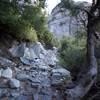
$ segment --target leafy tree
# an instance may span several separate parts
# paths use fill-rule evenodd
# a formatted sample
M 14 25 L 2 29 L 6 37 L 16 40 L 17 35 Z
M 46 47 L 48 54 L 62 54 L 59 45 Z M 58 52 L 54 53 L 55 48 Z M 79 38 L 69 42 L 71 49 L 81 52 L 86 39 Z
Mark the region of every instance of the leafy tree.
M 72 0 L 62 0 L 62 7 L 66 9 L 70 9 L 71 12 L 76 11 L 74 12 L 76 13 L 71 15 L 75 15 L 75 16 L 81 12 L 83 11 L 86 14 L 87 18 L 87 23 L 85 29 L 86 27 L 87 37 L 87 64 L 85 68 L 85 70 L 82 70 L 84 71 L 80 73 L 79 81 L 78 85 L 77 85 L 72 89 L 68 90 L 71 91 L 66 95 L 69 95 L 69 98 L 72 100 L 76 100 L 80 99 L 88 92 L 95 81 L 97 73 L 97 65 L 94 53 L 94 36 L 98 36 L 96 34 L 97 30 L 95 28 L 96 24 L 100 22 L 100 0 L 95 0 L 91 1 L 93 2 L 89 9 L 86 9 L 85 6 L 80 6 L 83 4 L 77 4 L 79 5 L 75 4 Z M 80 94 L 78 94 L 76 93 L 77 89 L 81 89 L 80 92 Z M 77 95 L 72 95 L 75 94 Z M 72 3 L 72 7 L 71 5 Z

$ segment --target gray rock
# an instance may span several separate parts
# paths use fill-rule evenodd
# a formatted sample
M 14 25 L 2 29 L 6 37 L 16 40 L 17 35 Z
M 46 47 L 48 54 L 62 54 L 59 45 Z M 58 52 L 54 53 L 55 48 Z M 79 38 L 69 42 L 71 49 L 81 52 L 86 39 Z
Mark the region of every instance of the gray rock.
M 6 58 L 0 57 L 0 64 L 3 66 L 16 66 L 16 64 L 10 60 L 9 60 Z
M 30 47 L 34 50 L 34 51 L 37 56 L 40 57 L 40 54 L 45 54 L 46 52 L 46 51 L 43 46 L 40 42 L 38 42 L 34 44 Z
M 19 58 L 21 59 L 21 60 L 24 64 L 31 65 L 31 64 L 36 57 L 37 59 L 37 57 L 32 48 L 25 48 L 24 56 Z
M 55 37 L 59 39 L 63 38 L 63 36 L 68 36 L 72 35 L 73 32 L 74 33 L 77 28 L 76 27 L 76 23 L 77 23 L 74 16 L 73 18 L 72 16 L 71 23 L 73 23 L 71 27 L 71 33 L 68 31 L 70 31 L 69 25 L 70 25 L 69 21 L 70 23 L 70 12 L 67 8 L 66 10 L 64 9 L 63 8 L 61 13 L 61 3 L 59 3 L 52 11 L 52 12 L 48 17 L 48 28 L 50 32 L 52 32 Z
M 0 98 L 1 100 L 4 100 L 2 99 L 1 98 L 4 97 L 10 96 L 10 93 L 6 90 L 8 89 L 0 89 Z
M 51 70 L 51 69 L 48 65 L 46 66 L 41 66 L 41 64 L 38 68 L 40 69 L 38 70 L 47 71 Z
M 8 81 L 10 80 L 3 78 L 0 80 L 0 88 L 9 88 L 9 86 Z
M 1 75 L 2 77 L 11 79 L 12 77 L 12 69 L 10 68 L 6 68 L 8 69 L 2 70 L 2 74 Z
M 29 100 L 28 96 L 21 95 L 15 100 Z
M 53 74 L 51 78 L 51 84 L 54 85 L 58 85 L 62 84 L 63 80 L 60 74 Z
M 40 100 L 52 100 L 52 99 L 51 95 L 40 95 L 38 96 L 42 99 Z
M 45 66 L 46 65 L 43 59 L 34 59 L 33 65 L 40 66 Z
M 16 79 L 10 79 L 10 87 L 13 88 L 19 88 L 20 86 L 20 81 Z
M 71 79 L 71 76 L 69 71 L 63 68 L 59 68 L 57 69 L 53 69 L 51 73 L 52 73 L 51 80 L 51 84 L 54 85 L 59 85 L 63 84 L 65 80 L 68 81 Z
M 20 43 L 22 44 L 15 46 L 17 45 L 13 45 L 13 47 L 9 49 L 9 51 L 12 55 L 14 57 L 22 57 L 24 54 L 24 52 L 26 44 L 24 43 Z
M 29 80 L 29 75 L 24 74 L 20 73 L 18 74 L 17 74 L 16 78 L 21 81 Z
M 33 65 L 34 64 L 38 66 L 41 65 L 40 67 L 44 65 L 51 65 L 55 66 L 58 61 L 57 57 L 56 56 L 56 50 L 45 50 L 41 43 L 39 42 L 35 43 L 33 45 L 29 45 L 29 46 L 25 48 L 24 56 L 19 58 L 21 59 L 21 61 L 25 64 L 29 65 Z
M 46 52 L 44 61 L 49 65 L 51 65 L 55 66 L 58 61 L 57 57 L 56 56 L 56 55 L 53 50 L 47 50 Z
M 29 77 L 29 80 L 33 83 L 38 84 L 36 83 L 40 84 L 42 82 L 37 78 L 35 78 Z
M 28 59 L 23 57 L 20 57 L 21 62 L 24 64 L 28 65 L 32 65 L 33 60 Z
M 12 96 L 10 97 L 15 97 L 15 98 L 19 96 L 21 94 L 18 92 L 11 91 L 10 95 Z
M 26 48 L 24 53 L 24 57 L 28 59 L 32 60 L 36 58 L 37 58 L 37 57 L 32 48 Z
M 0 69 L 0 76 L 1 78 L 2 74 L 3 69 Z
M 52 70 L 52 74 L 53 74 L 57 73 L 62 75 L 63 76 L 69 76 L 70 78 L 70 72 L 67 70 L 63 68 L 57 68 Z

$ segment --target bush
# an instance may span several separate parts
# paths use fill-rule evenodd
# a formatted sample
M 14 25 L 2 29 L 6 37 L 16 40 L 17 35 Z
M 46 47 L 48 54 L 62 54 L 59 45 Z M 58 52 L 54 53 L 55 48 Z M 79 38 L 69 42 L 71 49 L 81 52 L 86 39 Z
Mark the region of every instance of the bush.
M 33 6 L 25 5 L 19 6 L 18 2 L 15 0 L 11 0 L 11 2 L 8 1 L 10 0 L 1 0 L 0 3 L 0 30 L 3 34 L 4 33 L 11 35 L 21 41 L 23 40 L 27 41 L 34 42 L 38 40 L 43 43 L 45 44 L 46 48 L 51 48 L 56 43 L 57 46 L 57 43 L 53 37 L 52 33 L 51 33 L 48 31 L 46 26 L 47 22 L 47 18 L 45 12 L 43 12 L 42 7 L 39 5 Z M 31 4 L 26 0 L 24 1 L 28 4 Z
M 64 67 L 68 69 L 68 70 L 72 72 L 72 74 L 76 75 L 77 74 L 79 73 L 80 69 L 83 65 L 85 61 L 85 55 L 86 49 L 85 51 L 85 45 L 83 46 L 82 44 L 86 44 L 84 43 L 83 43 L 83 39 L 81 43 L 81 40 L 80 43 L 77 43 L 75 38 L 74 37 L 72 38 L 68 37 L 67 39 L 66 37 L 62 39 L 61 42 L 61 46 L 59 51 L 60 55 L 59 60 L 60 58 L 60 64 Z
M 48 31 L 47 30 L 44 34 L 44 38 L 43 39 L 46 45 L 46 48 L 51 48 L 55 46 L 56 48 L 58 45 L 57 41 L 58 43 L 57 39 L 55 39 L 52 33 Z
M 59 43 L 57 38 L 56 40 L 53 35 L 53 33 L 52 33 L 47 30 L 44 31 L 44 32 L 40 34 L 41 33 L 38 34 L 37 32 L 39 40 L 39 41 L 44 44 L 46 45 L 44 46 L 48 49 L 50 49 L 55 46 L 56 47 L 58 47 Z
M 22 28 L 21 28 L 18 33 L 15 33 L 17 38 L 21 40 L 23 40 L 31 42 L 36 42 L 38 40 L 36 32 L 33 27 L 29 26 L 27 26 Z
M 9 25 L 9 29 L 11 33 L 11 35 L 15 37 L 19 40 L 22 41 L 22 40 L 32 42 L 36 42 L 38 40 L 36 32 L 32 26 L 31 25 L 31 24 L 26 21 L 25 21 L 21 19 L 20 19 L 15 23 L 17 24 L 12 24 L 15 22 L 13 21 L 14 22 L 7 25 Z

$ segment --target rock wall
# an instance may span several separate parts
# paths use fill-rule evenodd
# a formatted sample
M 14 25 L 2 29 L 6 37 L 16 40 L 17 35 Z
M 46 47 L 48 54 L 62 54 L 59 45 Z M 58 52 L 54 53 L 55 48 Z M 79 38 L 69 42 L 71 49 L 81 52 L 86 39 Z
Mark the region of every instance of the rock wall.
M 48 23 L 48 29 L 53 33 L 55 37 L 60 38 L 62 38 L 62 36 L 71 36 L 77 31 L 81 28 L 82 30 L 86 29 L 84 27 L 84 24 L 87 25 L 87 17 L 86 12 L 85 14 L 82 10 L 77 16 L 77 19 L 74 15 L 74 17 L 71 16 L 69 10 L 67 9 L 62 8 L 60 2 L 52 11 L 50 15 L 49 14 Z M 81 4 L 84 9 L 88 10 L 91 4 L 90 4 L 86 2 L 85 2 Z M 76 5 L 78 4 L 77 2 Z M 80 2 L 79 3 L 80 5 Z
M 48 28 L 53 34 L 54 32 L 54 36 L 58 38 L 62 38 L 63 35 L 68 36 L 70 36 L 71 35 L 74 30 L 75 32 L 76 26 L 76 22 L 75 18 L 71 17 L 70 16 L 69 10 L 66 10 L 59 7 L 62 5 L 58 4 L 52 11 L 50 15 L 49 14 L 48 24 Z M 72 25 L 69 24 L 72 23 Z

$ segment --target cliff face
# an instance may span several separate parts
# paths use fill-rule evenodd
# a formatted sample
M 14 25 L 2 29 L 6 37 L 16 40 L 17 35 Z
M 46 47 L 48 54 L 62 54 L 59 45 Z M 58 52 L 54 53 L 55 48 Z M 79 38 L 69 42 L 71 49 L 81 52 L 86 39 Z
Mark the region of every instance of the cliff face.
M 85 16 L 87 16 L 82 10 L 77 16 L 73 16 L 73 18 L 70 14 L 70 11 L 67 9 L 61 8 L 61 3 L 59 3 L 52 11 L 50 15 L 49 14 L 48 25 L 48 29 L 53 33 L 55 37 L 60 38 L 63 36 L 70 36 L 74 34 L 77 30 L 81 28 L 82 29 L 84 30 L 84 23 L 87 24 L 87 17 Z M 81 6 L 88 10 L 90 6 L 90 4 L 86 2 L 85 2 L 81 4 Z
M 55 34 L 53 35 L 58 38 L 60 38 L 64 35 L 68 36 L 72 34 L 73 32 L 74 30 L 75 32 L 76 26 L 76 21 L 74 17 L 70 17 L 70 13 L 69 10 L 67 10 L 60 8 L 60 4 L 58 4 L 52 11 L 52 12 L 49 16 L 48 23 L 48 27 L 51 32 Z M 71 23 L 73 24 L 70 24 Z

